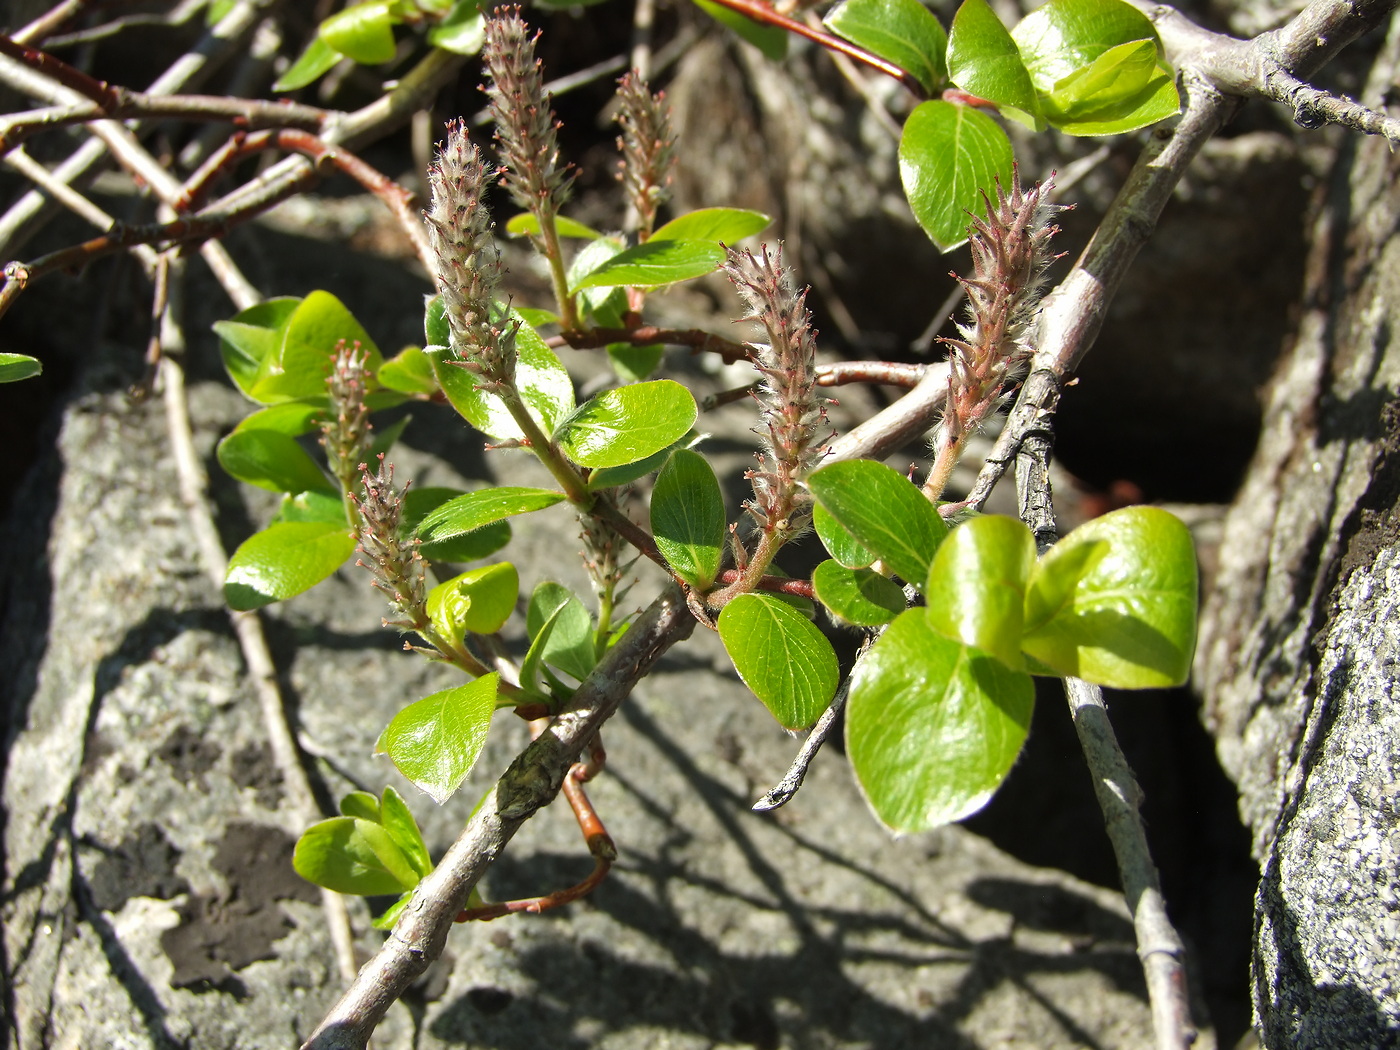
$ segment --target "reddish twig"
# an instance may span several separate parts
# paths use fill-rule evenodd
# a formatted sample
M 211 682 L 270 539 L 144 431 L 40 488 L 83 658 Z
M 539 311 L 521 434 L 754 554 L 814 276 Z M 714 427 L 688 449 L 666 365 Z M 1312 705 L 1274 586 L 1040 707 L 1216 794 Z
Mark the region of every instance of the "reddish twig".
M 705 352 L 718 354 L 726 364 L 749 359 L 749 351 L 744 345 L 698 329 L 674 329 L 648 325 L 639 325 L 631 328 L 597 328 L 560 334 L 547 341 L 553 347 L 568 346 L 574 349 L 599 349 L 615 343 L 626 343 L 638 346 L 660 344 L 690 347 L 695 353 Z
M 908 389 L 914 388 L 926 372 L 927 366 L 919 364 L 867 361 L 850 361 L 817 366 L 817 382 L 819 386 L 836 386 L 857 383 L 867 383 L 897 386 Z
M 788 594 L 814 600 L 816 596 L 812 583 L 808 580 L 787 578 L 765 574 L 756 581 L 756 589 L 767 592 Z M 738 570 L 728 569 L 720 572 L 717 578 L 717 583 L 732 584 L 743 576 Z

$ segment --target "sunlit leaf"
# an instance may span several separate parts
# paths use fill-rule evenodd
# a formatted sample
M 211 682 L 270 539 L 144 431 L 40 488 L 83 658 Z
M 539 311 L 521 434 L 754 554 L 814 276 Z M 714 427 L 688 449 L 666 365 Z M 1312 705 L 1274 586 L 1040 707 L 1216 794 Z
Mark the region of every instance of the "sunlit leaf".
M 888 60 L 913 75 L 926 90 L 932 93 L 943 85 L 947 75 L 945 57 L 948 39 L 943 27 L 929 10 L 918 0 L 843 0 L 824 17 L 823 23 L 835 33 Z
M 653 239 L 642 244 L 621 251 L 579 280 L 574 290 L 623 286 L 652 288 L 665 286 L 711 273 L 724 261 L 724 250 L 712 241 L 668 240 Z
M 660 473 L 653 490 L 650 511 L 650 525 L 658 548 L 676 574 L 696 589 L 705 590 L 713 583 L 719 570 L 726 540 L 726 519 L 722 494 L 715 473 L 703 456 L 686 449 L 677 449 Z
M 219 442 L 216 452 L 219 463 L 227 473 L 241 481 L 272 491 L 295 493 L 310 490 L 326 490 L 334 488 L 329 478 L 293 438 L 274 430 L 240 429 L 233 432 Z
M 396 715 L 382 733 L 376 746 L 376 753 L 386 753 L 403 775 L 441 805 L 457 790 L 475 763 L 484 744 L 496 703 L 499 675 L 492 673 L 467 684 L 433 694 L 406 707 Z
M 593 240 L 603 238 L 604 234 L 584 224 L 563 216 L 555 216 L 555 227 L 558 234 L 563 237 Z M 505 232 L 511 236 L 538 235 L 541 230 L 538 218 L 530 213 L 519 213 L 505 223 Z
M 953 83 L 969 94 L 996 104 L 1008 116 L 1015 117 L 1037 130 L 1038 101 L 1031 77 L 1013 38 L 985 0 L 964 0 L 954 17 L 950 31 L 947 55 L 948 74 Z
M 547 622 L 551 629 L 542 648 L 542 657 L 545 662 L 580 680 L 586 678 L 597 662 L 592 620 L 578 597 L 561 584 L 547 581 L 538 585 L 532 594 L 527 611 L 527 631 L 532 638 L 537 638 Z
M 827 560 L 818 565 L 812 575 L 812 583 L 818 599 L 835 615 L 846 622 L 859 626 L 876 626 L 888 622 L 905 609 L 907 604 L 903 589 L 887 578 L 866 568 L 850 569 L 833 560 Z
M 1024 668 L 1020 648 L 1026 587 L 1037 556 L 1031 531 L 1016 518 L 992 515 L 973 518 L 951 530 L 933 558 L 926 589 L 929 626 L 947 637 L 991 654 L 1016 671 Z
M 223 590 L 226 601 L 233 609 L 244 611 L 289 598 L 301 593 L 328 577 L 350 557 L 357 542 L 345 523 L 313 522 L 286 522 L 274 525 L 250 537 L 234 553 L 229 562 Z
M 735 11 L 711 0 L 692 0 L 696 5 L 713 19 L 731 29 L 745 41 L 755 46 L 764 56 L 773 61 L 781 61 L 787 54 L 787 33 L 779 28 L 758 23 Z
M 356 817 L 342 816 L 322 821 L 309 827 L 299 839 L 293 853 L 293 868 L 303 879 L 340 893 L 368 896 L 397 894 L 413 888 L 420 879 L 408 858 L 387 830 L 378 823 Z
M 272 90 L 278 92 L 287 92 L 299 89 L 312 83 L 334 67 L 344 56 L 331 47 L 319 35 L 314 37 L 301 55 L 272 86 Z
M 997 180 L 1009 186 L 1013 160 L 1012 146 L 1004 131 L 988 116 L 969 106 L 934 100 L 920 104 L 906 120 L 899 147 L 901 179 L 914 216 L 941 251 L 948 251 L 966 240 L 971 212 L 982 209 L 982 192 L 995 199 Z
M 866 568 L 876 560 L 876 555 L 854 538 L 819 502 L 813 509 L 813 522 L 814 528 L 831 557 L 839 564 L 847 568 L 855 569 Z
M 375 65 L 390 61 L 395 55 L 393 0 L 369 0 L 338 12 L 321 23 L 318 32 L 321 39 L 336 51 L 366 65 Z
M 501 520 L 448 539 L 437 541 L 424 541 L 419 548 L 419 553 L 431 561 L 444 562 L 469 562 L 484 558 L 504 547 L 511 539 L 512 532 L 508 520 Z M 440 487 L 423 487 L 413 486 L 404 493 L 402 535 L 406 538 L 416 535 L 418 525 L 427 514 L 449 500 L 464 494 L 459 490 Z
M 677 217 L 653 232 L 647 243 L 666 240 L 679 241 L 704 241 L 723 242 L 731 245 L 746 237 L 759 233 L 771 223 L 771 217 L 757 211 L 733 208 L 705 208 Z
M 37 359 L 27 355 L 10 353 L 0 353 L 0 383 L 7 383 L 19 381 L 41 374 L 42 370 L 42 363 Z
M 839 679 L 839 667 L 832 645 L 809 620 L 773 595 L 755 593 L 738 595 L 724 607 L 717 622 L 721 639 L 741 678 L 781 725 L 790 729 L 803 729 L 815 722 L 833 698 Z
M 479 490 L 452 498 L 425 515 L 418 524 L 417 534 L 426 541 L 437 542 L 468 534 L 509 517 L 546 508 L 565 499 L 563 493 L 530 488 L 503 486 Z
M 559 424 L 554 436 L 561 451 L 579 466 L 595 468 L 620 466 L 641 460 L 667 447 L 688 432 L 697 418 L 698 410 L 693 397 L 686 388 L 670 379 L 623 386 L 595 396 Z
M 465 572 L 432 588 L 427 594 L 427 609 L 434 628 L 454 643 L 460 643 L 466 633 L 491 634 L 501 629 L 514 609 L 519 589 L 517 569 L 511 563 L 499 563 Z
M 480 50 L 484 42 L 484 20 L 478 0 L 459 0 L 446 15 L 441 22 L 430 30 L 427 35 L 428 42 L 434 46 L 462 55 L 474 55 Z
M 347 307 L 336 297 L 325 291 L 314 291 L 298 303 L 281 327 L 281 338 L 275 351 L 261 360 L 251 396 L 264 403 L 325 396 L 325 381 L 331 370 L 334 351 L 341 342 L 350 347 L 356 344 L 367 354 L 367 367 L 371 373 L 376 372 L 383 362 L 377 346 Z

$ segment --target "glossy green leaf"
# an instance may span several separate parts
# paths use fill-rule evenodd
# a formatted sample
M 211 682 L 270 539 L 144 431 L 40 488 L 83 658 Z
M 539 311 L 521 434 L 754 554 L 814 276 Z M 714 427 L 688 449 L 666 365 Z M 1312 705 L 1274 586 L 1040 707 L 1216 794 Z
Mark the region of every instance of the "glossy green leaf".
M 846 568 L 859 569 L 869 567 L 876 559 L 876 555 L 858 541 L 831 516 L 830 512 L 818 503 L 813 508 L 813 526 L 827 551 L 836 562 Z
M 607 345 L 606 350 L 615 375 L 626 384 L 645 381 L 656 369 L 663 357 L 665 350 L 664 346 L 657 344 L 637 346 L 627 343 L 616 343 Z
M 458 0 L 440 23 L 427 33 L 428 42 L 434 46 L 460 55 L 473 55 L 479 52 L 484 42 L 484 20 L 478 0 Z
M 918 487 L 886 465 L 870 460 L 852 460 L 830 464 L 809 476 L 808 485 L 823 508 L 854 537 L 908 583 L 923 587 L 934 553 L 948 532 L 939 514 Z
M 714 271 L 724 260 L 724 251 L 718 244 L 708 241 L 674 240 L 658 240 L 654 239 L 618 253 L 582 278 L 575 287 L 575 291 L 593 288 L 626 286 L 644 288 L 656 288 L 705 275 Z
M 283 522 L 317 522 L 330 523 L 348 528 L 346 505 L 342 496 L 330 491 L 313 491 L 285 494 L 271 525 Z
M 42 363 L 37 359 L 27 355 L 10 353 L 0 353 L 0 383 L 6 383 L 20 381 L 41 374 L 42 370 Z
M 641 460 L 621 466 L 597 469 L 590 472 L 588 478 L 589 490 L 596 491 L 628 484 L 661 469 L 676 448 L 687 447 L 693 436 L 692 430 L 676 442 Z
M 844 0 L 826 15 L 822 22 L 833 32 L 888 60 L 913 75 L 926 90 L 933 93 L 942 87 L 947 75 L 945 56 L 948 44 L 947 34 L 932 13 L 918 0 Z
M 327 578 L 352 555 L 356 542 L 343 520 L 340 524 L 325 522 L 283 522 L 254 534 L 235 551 L 229 562 L 223 590 L 226 602 L 235 610 L 246 611 L 295 596 Z
M 658 548 L 676 574 L 692 586 L 702 591 L 709 588 L 718 574 L 725 546 L 727 521 L 719 482 L 705 457 L 687 449 L 677 449 L 660 472 L 653 490 L 650 509 L 650 525 Z
M 419 347 L 407 347 L 392 359 L 384 362 L 377 374 L 378 382 L 386 388 L 408 394 L 434 395 L 439 387 L 430 359 Z
M 581 247 L 566 270 L 566 285 L 576 290 L 578 307 L 582 315 L 599 327 L 618 328 L 623 326 L 623 315 L 628 308 L 625 289 L 618 287 L 602 287 L 577 290 L 578 284 L 582 279 L 625 250 L 628 246 L 620 237 L 602 236 Z
M 504 486 L 479 490 L 452 498 L 425 515 L 418 524 L 417 535 L 428 542 L 436 542 L 468 534 L 506 518 L 547 508 L 563 500 L 565 496 L 559 492 L 530 488 Z
M 1027 15 L 1012 29 L 1011 34 L 1034 84 L 1041 91 L 1049 95 L 1057 82 L 1092 63 L 1108 50 L 1124 43 L 1143 40 L 1159 41 L 1151 20 L 1138 9 L 1123 0 L 1050 0 Z
M 582 681 L 597 663 L 592 620 L 579 598 L 563 585 L 548 580 L 538 585 L 532 594 L 527 610 L 527 631 L 532 639 L 538 638 L 547 622 L 552 625 L 542 649 L 543 661 Z
M 604 238 L 604 234 L 584 224 L 563 216 L 556 216 L 555 227 L 558 234 L 562 237 L 592 240 Z M 538 235 L 541 229 L 538 218 L 530 213 L 519 213 L 505 223 L 505 232 L 511 236 Z
M 349 817 L 356 817 L 376 823 L 381 823 L 381 808 L 379 798 L 367 791 L 353 791 L 342 798 L 339 808 L 341 815 Z
M 897 617 L 854 670 L 847 710 L 846 751 L 865 796 L 878 818 L 895 832 L 920 832 L 967 817 L 986 804 L 1009 771 L 1027 735 L 1034 701 L 1033 681 L 1027 674 L 1013 671 L 987 653 L 949 639 L 931 629 L 924 609 L 910 609 Z
M 689 431 L 696 420 L 698 411 L 694 398 L 686 388 L 670 379 L 625 386 L 604 392 L 591 399 L 560 423 L 555 433 L 555 440 L 562 452 L 578 465 L 592 468 L 620 466 L 641 460 L 670 445 Z
M 754 593 L 738 595 L 724 607 L 718 619 L 720 637 L 741 678 L 783 727 L 796 730 L 810 726 L 824 711 L 834 695 L 839 681 L 839 668 L 834 650 L 821 631 L 800 613 L 771 594 Z
M 787 54 L 787 33 L 779 28 L 758 23 L 739 13 L 710 0 L 693 0 L 695 5 L 716 21 L 735 32 L 742 39 L 756 47 L 764 56 L 773 61 L 781 61 Z
M 508 521 L 502 520 L 481 527 L 471 532 L 440 541 L 422 542 L 418 551 L 430 561 L 445 562 L 468 562 L 485 558 L 504 547 L 511 540 L 512 532 Z M 427 514 L 449 500 L 463 494 L 460 490 L 438 487 L 411 487 L 404 494 L 402 533 L 404 537 L 415 536 L 418 525 Z
M 314 291 L 300 301 L 282 326 L 280 343 L 275 351 L 262 359 L 251 393 L 254 399 L 266 403 L 324 396 L 326 379 L 332 366 L 332 357 L 338 343 L 357 344 L 368 354 L 367 367 L 373 373 L 382 366 L 382 358 L 377 347 L 364 329 L 342 302 L 328 292 Z
M 319 35 L 314 37 L 301 55 L 272 86 L 272 90 L 278 92 L 289 92 L 311 84 L 333 68 L 344 57 L 331 47 Z
M 996 104 L 1006 115 L 1020 119 L 1037 131 L 1035 117 L 1038 112 L 1038 101 L 1031 77 L 1013 38 L 985 0 L 964 0 L 953 18 L 947 53 L 947 68 L 950 79 L 965 92 Z
M 515 310 L 518 315 L 534 328 L 538 329 L 546 325 L 558 324 L 560 320 L 557 314 L 545 309 L 520 307 Z
M 929 626 L 947 637 L 990 653 L 1014 670 L 1024 669 L 1020 648 L 1026 587 L 1037 556 L 1031 531 L 1017 519 L 998 515 L 976 517 L 952 529 L 932 560 L 926 591 Z
M 234 433 L 253 430 L 272 431 L 291 437 L 297 437 L 317 429 L 327 413 L 327 401 L 323 398 L 303 401 L 285 402 L 269 406 L 252 413 L 239 422 L 234 429 Z
M 704 208 L 677 217 L 653 232 L 647 243 L 666 240 L 677 241 L 709 241 L 733 244 L 766 228 L 772 221 L 768 215 L 754 210 L 731 208 Z
M 220 441 L 216 450 L 217 459 L 227 473 L 241 481 L 272 491 L 294 493 L 311 490 L 328 490 L 334 486 L 305 450 L 294 439 L 274 430 L 235 430 Z
M 220 339 L 220 349 L 225 368 L 243 393 L 250 397 L 263 360 L 276 353 L 281 341 L 281 330 L 301 302 L 299 298 L 284 297 L 266 300 L 242 311 L 229 320 L 215 322 L 212 327 Z
M 899 148 L 901 179 L 914 216 L 936 245 L 945 252 L 966 241 L 970 212 L 982 209 L 982 192 L 995 199 L 997 179 L 1009 186 L 1013 160 L 1012 147 L 1004 131 L 989 117 L 970 106 L 935 100 L 921 103 L 906 120 Z
M 409 705 L 396 715 L 382 733 L 376 745 L 376 753 L 385 753 L 404 776 L 442 805 L 459 787 L 475 763 L 484 744 L 496 703 L 499 675 L 491 673 L 469 683 L 433 694 Z
M 465 572 L 432 588 L 427 594 L 427 609 L 434 628 L 455 643 L 460 643 L 466 633 L 491 634 L 501 629 L 514 609 L 519 590 L 519 581 L 516 567 L 509 563 L 498 563 Z
M 1130 507 L 1099 517 L 1078 528 L 1050 549 L 1033 572 L 1025 601 L 1024 651 L 1058 673 L 1121 689 L 1167 687 L 1186 682 L 1196 639 L 1197 577 L 1194 549 L 1189 531 L 1177 518 L 1155 507 Z
M 516 367 L 516 385 L 522 400 L 547 434 L 574 409 L 574 394 L 572 380 L 560 360 L 531 326 L 521 319 L 515 342 L 518 355 Z M 480 390 L 473 375 L 465 369 L 450 363 L 449 351 L 430 348 L 424 350 L 432 361 L 435 373 L 444 393 L 454 407 L 479 431 L 497 440 L 517 439 L 524 436 L 506 406 L 497 395 Z
M 448 347 L 451 343 L 451 335 L 450 326 L 445 314 L 445 308 L 441 295 L 434 295 L 425 300 L 424 326 L 425 342 L 425 353 L 436 347 Z
M 1161 60 L 1152 41 L 1139 41 L 1110 49 L 1092 64 L 1063 78 L 1044 102 L 1050 122 L 1067 134 L 1084 136 L 1116 134 L 1134 130 L 1167 118 L 1179 111 L 1180 103 L 1173 71 Z
M 417 823 L 405 801 L 392 786 L 386 786 L 379 806 L 380 822 L 399 847 L 410 864 L 420 877 L 429 874 L 433 867 L 430 855 Z
M 369 896 L 397 894 L 413 888 L 420 881 L 417 872 L 387 830 L 378 823 L 356 817 L 342 816 L 319 822 L 306 830 L 297 842 L 293 855 L 293 867 L 300 876 L 308 881 L 340 893 Z
M 362 64 L 375 65 L 390 61 L 395 55 L 393 0 L 369 0 L 338 12 L 321 23 L 318 32 L 321 39 L 334 50 Z
M 812 573 L 812 583 L 818 599 L 835 615 L 845 622 L 859 626 L 877 626 L 888 622 L 905 609 L 907 604 L 902 588 L 887 578 L 866 568 L 850 569 L 833 560 L 827 560 L 820 563 Z

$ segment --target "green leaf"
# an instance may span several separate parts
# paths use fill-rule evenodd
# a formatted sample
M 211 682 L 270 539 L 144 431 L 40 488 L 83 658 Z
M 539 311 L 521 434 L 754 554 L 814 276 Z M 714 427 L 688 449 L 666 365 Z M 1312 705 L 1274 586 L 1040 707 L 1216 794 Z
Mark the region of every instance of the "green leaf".
M 285 494 L 271 525 L 286 522 L 318 522 L 331 523 L 348 528 L 346 505 L 342 496 L 333 492 L 312 490 Z
M 621 466 L 601 468 L 590 472 L 588 480 L 588 487 L 592 492 L 628 484 L 662 468 L 674 450 L 681 447 L 687 447 L 694 433 L 689 432 L 677 441 L 642 460 Z
M 381 823 L 381 810 L 379 798 L 371 793 L 364 791 L 353 791 L 342 798 L 339 808 L 341 815 L 349 817 L 357 817 L 375 823 Z
M 376 65 L 390 61 L 394 57 L 396 48 L 393 33 L 394 18 L 392 0 L 369 0 L 336 13 L 321 23 L 318 32 L 321 39 L 334 50 L 364 65 Z
M 839 668 L 834 650 L 821 631 L 800 613 L 773 595 L 755 593 L 738 595 L 724 607 L 718 619 L 719 635 L 742 680 L 785 728 L 796 730 L 812 725 L 834 697 L 839 680 Z
M 430 855 L 417 823 L 402 796 L 391 786 L 386 786 L 379 806 L 380 822 L 399 847 L 419 877 L 428 875 L 433 867 Z
M 325 396 L 325 380 L 330 372 L 335 349 L 342 340 L 347 346 L 357 343 L 368 354 L 367 367 L 373 373 L 382 366 L 382 357 L 372 339 L 342 302 L 328 292 L 314 290 L 298 304 L 282 326 L 281 339 L 276 351 L 261 360 L 251 394 L 254 399 L 266 403 Z
M 376 753 L 386 753 L 403 775 L 440 804 L 444 803 L 464 781 L 477 759 L 484 744 L 496 703 L 499 675 L 493 672 L 467 684 L 433 694 L 409 705 L 396 715 L 382 733 L 376 745 Z
M 436 347 L 442 348 L 451 346 L 451 335 L 450 326 L 445 314 L 445 307 L 441 295 L 434 295 L 425 300 L 424 328 L 425 336 L 425 353 Z
M 847 709 L 846 750 L 858 781 L 876 816 L 892 830 L 903 833 L 924 831 L 971 815 L 987 802 L 1008 773 L 1027 735 L 1035 692 L 1029 675 L 1011 670 L 990 655 L 946 638 L 931 629 L 924 609 L 911 609 L 898 616 L 854 670 Z
M 876 555 L 858 541 L 831 516 L 830 512 L 818 503 L 813 507 L 813 522 L 815 530 L 829 554 L 837 563 L 846 568 L 859 569 L 869 567 L 876 559 Z
M 1147 16 L 1124 0 L 1050 0 L 1023 18 L 1010 33 L 1036 87 L 1048 95 L 1059 81 L 1093 62 L 1110 49 L 1124 43 L 1145 40 L 1158 44 L 1155 28 Z
M 628 383 L 642 382 L 654 372 L 664 356 L 665 347 L 658 344 L 637 346 L 627 343 L 614 343 L 607 346 L 606 350 L 614 372 L 621 381 Z
M 382 365 L 377 374 L 378 382 L 386 388 L 408 394 L 433 395 L 440 389 L 430 359 L 419 347 L 406 347 L 397 356 Z
M 563 493 L 531 488 L 503 486 L 476 491 L 452 498 L 425 515 L 418 524 L 416 534 L 426 541 L 436 542 L 471 533 L 481 528 L 509 517 L 544 509 L 565 499 Z
M 921 588 L 926 581 L 933 554 L 948 532 L 939 514 L 918 487 L 886 465 L 870 460 L 852 460 L 831 464 L 816 471 L 808 478 L 808 485 L 823 508 L 858 541 L 875 553 L 886 565 L 906 581 Z
M 327 578 L 347 560 L 354 551 L 356 540 L 343 521 L 338 524 L 325 522 L 288 522 L 276 524 L 250 537 L 234 553 L 228 565 L 223 591 L 226 601 L 235 610 L 246 611 L 295 596 Z
M 1024 669 L 1020 648 L 1026 587 L 1037 556 L 1031 531 L 1016 518 L 993 515 L 976 517 L 952 529 L 934 556 L 926 589 L 929 627 L 949 638 L 990 653 L 1015 671 Z
M 537 329 L 549 324 L 558 324 L 560 319 L 558 315 L 548 310 L 528 307 L 520 307 L 515 312 L 528 324 Z
M 306 830 L 297 842 L 293 856 L 293 867 L 300 876 L 308 881 L 340 893 L 369 896 L 397 894 L 415 887 L 420 879 L 408 859 L 388 831 L 378 823 L 354 817 L 342 816 L 319 822 Z
M 272 86 L 272 90 L 278 92 L 289 92 L 311 84 L 335 66 L 344 57 L 317 34 L 297 60 Z
M 698 7 L 716 21 L 732 30 L 744 40 L 757 48 L 764 56 L 773 61 L 781 61 L 787 54 L 787 32 L 779 28 L 758 23 L 739 13 L 710 0 L 692 0 Z
M 274 298 L 240 311 L 233 319 L 213 323 L 213 329 L 220 338 L 220 350 L 226 370 L 245 395 L 250 398 L 263 360 L 276 354 L 281 342 L 281 331 L 302 300 L 296 298 Z
M 322 398 L 276 404 L 251 413 L 235 426 L 233 433 L 248 431 L 273 431 L 292 438 L 308 433 L 316 429 L 327 414 L 327 400 Z
M 945 56 L 948 44 L 947 34 L 932 13 L 918 0 L 844 0 L 826 15 L 822 22 L 833 32 L 888 60 L 913 75 L 926 90 L 933 93 L 942 87 L 947 75 Z
M 1023 651 L 1055 671 L 1112 687 L 1130 689 L 1174 686 L 1186 682 L 1195 645 L 1197 605 L 1197 572 L 1191 534 L 1177 518 L 1155 507 L 1128 507 L 1089 521 L 1056 544 L 1034 569 L 1026 597 Z
M 574 287 L 574 291 L 593 288 L 626 286 L 644 288 L 656 288 L 712 273 L 724 260 L 724 250 L 714 242 L 670 239 L 662 240 L 653 239 L 620 252 L 583 277 Z
M 850 569 L 833 560 L 827 560 L 820 563 L 812 573 L 812 582 L 818 599 L 835 615 L 846 622 L 859 626 L 877 626 L 888 622 L 905 609 L 907 604 L 902 588 L 887 578 L 866 568 Z
M 901 179 L 914 216 L 940 250 L 947 252 L 967 239 L 969 212 L 981 209 L 983 192 L 994 198 L 998 178 L 1008 186 L 1014 160 L 1011 145 L 1004 131 L 989 117 L 971 107 L 935 100 L 921 103 L 906 120 L 899 148 Z
M 689 431 L 699 414 L 694 398 L 686 388 L 670 379 L 625 386 L 601 393 L 581 406 L 559 424 L 554 437 L 561 451 L 575 463 L 591 468 L 620 466 L 637 462 L 670 445 Z
M 1006 114 L 1037 130 L 1038 101 L 1031 77 L 1013 38 L 985 0 L 964 0 L 953 18 L 947 53 L 947 65 L 949 78 L 963 91 L 1001 107 Z
M 384 931 L 392 929 L 406 906 L 412 899 L 413 895 L 412 891 L 406 891 L 384 912 L 372 920 L 371 925 L 373 929 Z M 474 887 L 473 893 L 477 892 Z
M 227 473 L 241 481 L 272 491 L 295 493 L 311 490 L 333 490 L 331 482 L 309 455 L 294 439 L 275 430 L 236 430 L 219 442 L 216 451 L 218 461 Z
M 577 290 L 579 308 L 584 317 L 591 317 L 594 323 L 600 327 L 617 328 L 623 326 L 623 315 L 627 308 L 627 298 L 624 288 L 603 287 Z M 566 273 L 566 285 L 576 289 L 579 281 L 625 250 L 628 245 L 619 237 L 603 236 L 582 247 L 575 255 Z
M 478 0 L 460 0 L 451 9 L 439 24 L 430 30 L 427 35 L 428 42 L 434 46 L 461 55 L 473 55 L 479 52 L 484 42 L 484 20 Z
M 37 359 L 27 355 L 8 353 L 0 353 L 0 383 L 6 383 L 19 381 L 41 374 L 42 370 L 42 363 Z
M 1045 103 L 1047 118 L 1058 128 L 1070 135 L 1106 135 L 1135 130 L 1171 116 L 1179 110 L 1180 104 L 1173 72 L 1161 61 L 1153 41 L 1137 41 L 1110 49 L 1088 66 L 1074 72 L 1059 81 Z
M 563 216 L 555 216 L 555 227 L 558 234 L 562 237 L 592 240 L 604 239 L 604 234 L 584 224 Z M 537 235 L 542 231 L 537 217 L 530 213 L 519 213 L 505 223 L 505 232 L 511 236 Z
M 513 314 L 521 323 L 516 335 L 516 385 L 522 399 L 547 434 L 553 432 L 560 422 L 575 406 L 572 380 L 560 360 L 531 326 Z M 451 362 L 450 352 L 429 347 L 426 352 L 432 361 L 434 370 L 443 391 L 453 406 L 479 431 L 497 440 L 519 439 L 524 436 L 503 402 L 497 395 L 479 390 L 474 375 Z
M 654 231 L 647 243 L 666 240 L 677 241 L 710 241 L 731 244 L 760 232 L 773 221 L 767 214 L 752 210 L 731 208 L 705 208 L 677 217 Z
M 597 662 L 592 620 L 578 597 L 561 584 L 547 580 L 538 585 L 532 594 L 527 611 L 527 633 L 536 640 L 548 622 L 551 629 L 542 648 L 543 660 L 581 681 L 586 678 Z
M 444 562 L 469 562 L 484 558 L 501 549 L 511 540 L 512 531 L 508 521 L 502 520 L 450 539 L 421 543 L 419 553 L 431 561 Z M 460 490 L 437 487 L 413 487 L 404 492 L 403 519 L 400 531 L 404 537 L 415 536 L 419 524 L 426 515 L 451 499 L 462 494 Z
M 432 588 L 427 594 L 427 609 L 435 629 L 455 643 L 460 644 L 466 632 L 490 635 L 501 629 L 514 609 L 519 590 L 519 581 L 516 567 L 509 563 L 499 563 L 465 572 Z
M 709 588 L 718 574 L 725 545 L 727 523 L 721 490 L 714 472 L 705 457 L 687 449 L 677 449 L 660 473 L 653 490 L 650 509 L 650 525 L 658 548 L 676 574 L 692 586 L 703 591 Z

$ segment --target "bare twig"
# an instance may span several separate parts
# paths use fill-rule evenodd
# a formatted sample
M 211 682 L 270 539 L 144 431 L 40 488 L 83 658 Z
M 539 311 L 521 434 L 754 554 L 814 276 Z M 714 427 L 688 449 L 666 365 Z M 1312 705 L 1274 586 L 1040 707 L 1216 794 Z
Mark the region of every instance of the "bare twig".
M 911 389 L 919 384 L 928 366 L 916 364 L 870 361 L 849 361 L 817 366 L 817 384 L 826 387 L 860 383 L 890 385 Z
M 708 352 L 717 354 L 726 364 L 749 359 L 750 353 L 744 345 L 699 329 L 673 329 L 645 324 L 630 328 L 596 328 L 565 333 L 548 340 L 551 346 L 567 345 L 574 349 L 599 349 L 614 343 L 627 343 L 638 346 L 660 344 L 690 347 L 694 353 Z
M 880 459 L 924 435 L 936 420 L 946 399 L 948 382 L 948 364 L 943 362 L 928 366 L 918 384 L 905 396 L 833 441 L 829 460 L 852 458 L 863 456 Z

